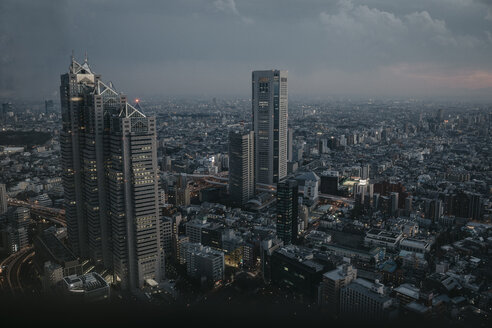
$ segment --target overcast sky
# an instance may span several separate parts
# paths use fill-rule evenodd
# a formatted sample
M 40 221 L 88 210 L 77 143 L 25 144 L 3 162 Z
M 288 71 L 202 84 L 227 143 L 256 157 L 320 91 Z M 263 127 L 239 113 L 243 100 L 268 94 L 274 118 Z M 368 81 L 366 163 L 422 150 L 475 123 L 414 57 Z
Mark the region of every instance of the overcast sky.
M 326 96 L 339 95 L 381 97 L 478 97 L 492 99 L 492 0 L 249 0 L 167 0 L 163 1 L 97 0 L 74 1 L 0 0 L 0 98 L 58 98 L 60 75 L 67 71 L 72 50 L 81 62 L 87 50 L 90 66 L 107 81 L 112 81 L 117 89 L 133 97 L 184 95 L 222 96 L 229 95 L 250 97 L 251 70 L 275 68 L 289 70 L 289 91 L 292 96 Z

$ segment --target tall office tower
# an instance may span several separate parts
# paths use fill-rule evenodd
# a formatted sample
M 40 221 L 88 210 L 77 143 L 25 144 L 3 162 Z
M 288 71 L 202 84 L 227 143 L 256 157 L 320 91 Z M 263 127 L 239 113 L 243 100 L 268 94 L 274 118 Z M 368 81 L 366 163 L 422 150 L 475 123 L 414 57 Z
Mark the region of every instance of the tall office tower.
M 11 102 L 7 102 L 2 104 L 2 109 L 0 118 L 2 123 L 6 122 L 10 112 L 13 112 L 13 105 Z
M 442 122 L 444 118 L 444 112 L 442 108 L 438 109 L 436 116 L 437 119 Z
M 252 131 L 248 132 L 244 131 L 229 131 L 229 192 L 231 200 L 234 204 L 241 206 L 254 196 L 255 189 L 254 176 L 254 134 Z
M 45 100 L 45 114 L 48 115 L 49 113 L 54 111 L 54 104 L 53 100 Z
M 191 189 L 188 183 L 186 174 L 181 172 L 177 178 L 175 188 L 175 205 L 178 206 L 188 206 L 190 205 Z
M 399 195 L 397 192 L 393 192 L 390 194 L 391 204 L 391 214 L 389 215 L 396 216 L 398 215 L 398 211 L 399 205 L 398 207 L 399 199 Z
M 320 154 L 324 154 L 328 152 L 328 139 L 324 138 L 323 138 L 319 140 L 318 145 L 318 150 Z
M 7 212 L 8 202 L 7 203 L 7 198 L 6 185 L 4 184 L 0 184 L 0 215 L 1 215 Z
M 360 204 L 364 204 L 366 202 L 371 203 L 374 192 L 374 185 L 372 184 L 367 183 L 367 180 L 362 180 L 362 179 L 358 182 L 360 183 L 355 183 L 353 186 L 353 190 L 354 198 L 360 197 Z
M 101 81 L 100 75 L 93 73 L 86 60 L 81 64 L 72 58 L 69 72 L 61 76 L 61 85 L 60 89 L 62 113 L 62 130 L 60 135 L 63 173 L 64 200 L 69 240 L 72 250 L 80 257 L 89 258 L 113 270 L 117 281 L 121 281 L 122 287 L 130 289 L 141 287 L 147 278 L 160 279 L 161 264 L 159 222 L 158 173 L 156 147 L 155 117 L 146 117 L 139 109 L 130 105 L 125 96 L 115 91 L 111 83 L 107 85 Z
M 292 128 L 288 128 L 287 137 L 287 161 L 290 162 L 293 160 L 293 130 Z
M 253 122 L 255 149 L 255 177 L 256 183 L 266 184 L 271 185 L 277 183 L 287 175 L 287 132 L 288 110 L 287 71 L 271 70 L 265 71 L 254 71 L 252 74 L 252 102 Z
M 443 212 L 443 208 L 442 201 L 438 199 L 434 199 L 436 200 L 431 200 L 428 205 L 428 218 L 432 220 L 434 222 L 439 220 L 442 216 Z
M 482 213 L 482 206 L 481 195 L 477 193 L 468 193 L 468 197 L 470 201 L 470 204 L 469 217 L 473 219 L 473 220 L 477 220 L 481 219 Z
M 368 164 L 361 166 L 361 179 L 362 179 L 366 180 L 370 178 L 369 177 L 370 165 Z
M 298 228 L 298 185 L 296 180 L 292 179 L 282 181 L 277 184 L 277 220 L 276 229 L 278 238 L 283 241 L 285 245 L 291 244 L 297 242 Z
M 412 202 L 413 204 L 413 200 L 412 196 L 408 196 L 405 200 L 405 211 L 407 216 L 409 216 L 413 209 Z
M 11 252 L 13 253 L 24 248 L 25 247 L 29 246 L 28 234 L 28 230 L 31 216 L 29 208 L 21 207 L 14 208 L 10 208 L 7 215 L 8 219 L 9 231 L 9 236 Z

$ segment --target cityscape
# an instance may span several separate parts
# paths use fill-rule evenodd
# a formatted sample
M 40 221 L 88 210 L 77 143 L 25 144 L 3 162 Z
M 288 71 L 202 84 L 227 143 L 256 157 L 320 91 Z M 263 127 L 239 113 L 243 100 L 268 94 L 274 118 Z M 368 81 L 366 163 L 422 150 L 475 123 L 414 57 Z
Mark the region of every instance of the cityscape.
M 434 78 L 431 83 L 411 87 L 404 93 L 397 92 L 399 80 L 381 76 L 390 85 L 378 90 L 378 76 L 365 81 L 364 72 L 353 70 L 370 88 L 343 78 L 340 84 L 354 83 L 352 92 L 329 91 L 330 80 L 310 80 L 293 61 L 271 58 L 264 47 L 251 50 L 252 63 L 228 68 L 214 77 L 197 76 L 214 68 L 192 64 L 197 81 L 191 81 L 183 68 L 183 79 L 173 75 L 174 67 L 158 82 L 154 73 L 125 74 L 143 66 L 149 55 L 123 55 L 112 62 L 97 45 L 105 37 L 98 35 L 86 45 L 78 41 L 57 48 L 60 63 L 47 58 L 41 78 L 27 67 L 12 72 L 26 58 L 9 28 L 0 28 L 0 46 L 6 50 L 0 69 L 0 299 L 3 317 L 14 323 L 129 325 L 178 323 L 272 325 L 346 324 L 474 326 L 489 327 L 492 313 L 492 77 L 486 71 L 492 63 L 491 24 L 487 44 L 479 46 L 469 59 L 484 72 L 474 81 L 463 72 L 461 88 L 450 87 L 447 78 Z M 440 37 L 451 37 L 452 16 L 447 26 L 434 13 L 434 1 L 426 10 L 403 14 L 388 4 L 347 0 L 335 2 L 317 15 L 338 38 L 343 31 L 335 25 L 341 18 L 355 21 L 387 36 L 361 14 L 380 15 L 379 19 L 409 24 L 417 15 L 441 24 Z M 220 0 L 194 4 L 213 20 L 222 15 L 231 20 L 220 23 L 234 31 L 262 24 L 262 18 L 276 1 L 266 1 L 266 8 L 237 0 Z M 34 5 L 32 1 L 8 2 L 0 8 L 29 15 L 32 5 L 42 12 L 81 9 L 93 18 L 111 8 L 90 0 L 84 10 L 81 3 Z M 145 3 L 145 12 L 165 8 L 169 19 L 182 17 L 179 11 L 194 1 L 180 3 Z M 486 2 L 469 0 L 459 4 L 471 12 L 488 12 L 485 21 L 492 22 L 492 7 Z M 301 14 L 290 0 L 279 13 L 291 20 L 287 10 Z M 132 1 L 123 1 L 117 16 L 138 5 Z M 38 81 L 31 94 L 26 94 L 23 79 Z M 453 66 L 465 65 L 446 57 L 440 61 Z M 359 64 L 357 57 L 347 54 L 346 60 Z M 254 53 L 260 51 L 265 58 L 264 64 Z M 347 53 L 355 41 L 347 38 Z M 219 37 L 209 43 L 228 43 Z M 422 44 L 421 54 L 431 50 Z M 145 39 L 144 22 L 139 28 Z M 197 89 L 189 93 L 177 89 Z

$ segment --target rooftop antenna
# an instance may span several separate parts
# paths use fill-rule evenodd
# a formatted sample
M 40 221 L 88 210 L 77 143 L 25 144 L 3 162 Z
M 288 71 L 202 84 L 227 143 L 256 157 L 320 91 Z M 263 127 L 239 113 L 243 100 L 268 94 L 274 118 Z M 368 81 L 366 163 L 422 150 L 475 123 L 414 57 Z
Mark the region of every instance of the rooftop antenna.
M 88 62 L 88 58 L 87 51 L 85 51 L 85 59 L 84 60 L 86 64 Z
M 70 71 L 73 72 L 74 68 L 74 61 L 75 63 L 74 55 L 74 51 L 72 48 L 72 52 L 70 66 Z

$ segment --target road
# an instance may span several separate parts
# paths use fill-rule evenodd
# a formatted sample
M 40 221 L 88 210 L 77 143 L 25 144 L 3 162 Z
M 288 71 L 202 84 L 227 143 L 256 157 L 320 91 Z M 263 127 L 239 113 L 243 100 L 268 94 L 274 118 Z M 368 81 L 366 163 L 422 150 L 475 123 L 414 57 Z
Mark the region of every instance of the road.
M 189 177 L 202 179 L 209 185 L 213 185 L 228 186 L 228 178 L 223 175 L 219 176 L 212 175 L 188 174 L 187 176 Z M 349 205 L 354 205 L 354 199 L 335 195 L 325 194 L 319 193 L 319 198 L 327 199 L 331 201 L 343 203 Z M 255 188 L 259 191 L 272 193 L 276 193 L 276 189 L 277 189 L 275 185 L 269 185 L 265 184 L 257 183 Z
M 32 214 L 36 215 L 53 223 L 66 227 L 65 214 L 65 210 L 63 209 L 46 207 L 35 203 L 27 202 L 15 199 L 9 198 L 8 201 L 8 205 L 11 206 L 21 207 L 25 207 L 30 209 Z
M 22 293 L 23 289 L 22 285 L 20 281 L 20 276 L 22 265 L 33 257 L 35 252 L 33 247 L 27 247 L 13 254 L 4 260 L 0 263 L 0 267 L 5 268 L 2 273 L 2 277 L 0 283 L 2 290 L 10 290 L 11 294 L 15 296 Z

